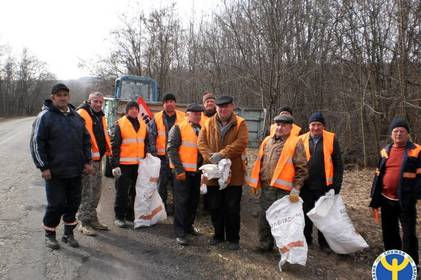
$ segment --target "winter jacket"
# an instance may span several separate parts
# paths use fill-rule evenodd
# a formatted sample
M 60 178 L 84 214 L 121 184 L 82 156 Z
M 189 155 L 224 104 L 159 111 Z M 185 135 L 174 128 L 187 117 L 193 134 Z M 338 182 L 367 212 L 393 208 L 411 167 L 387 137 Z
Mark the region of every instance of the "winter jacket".
M 403 202 L 411 201 L 415 203 L 417 199 L 421 199 L 421 146 L 413 143 L 414 142 L 407 142 L 406 148 L 401 168 L 401 177 L 399 185 L 398 184 L 397 194 L 401 207 Z M 388 144 L 381 152 L 381 156 L 372 185 L 371 196 L 372 199 L 369 206 L 373 208 L 379 208 L 382 195 L 383 179 L 386 169 L 386 164 L 392 144 Z
M 54 106 L 51 100 L 45 100 L 42 110 L 34 121 L 30 143 L 30 149 L 36 167 L 42 170 L 50 169 L 53 178 L 71 178 L 81 176 L 85 164 L 91 162 L 91 154 L 90 137 L 88 132 L 85 127 L 84 122 L 73 106 L 69 103 L 69 111 L 64 113 Z
M 232 161 L 231 170 L 231 180 L 229 184 L 234 186 L 243 185 L 245 180 L 246 168 L 246 150 L 248 142 L 248 131 L 246 121 L 233 113 L 232 117 L 226 126 L 222 127 L 217 114 L 211 117 L 199 133 L 198 142 L 198 148 L 203 158 L 205 164 L 210 163 L 209 159 L 213 153 L 220 153 L 224 158 L 228 158 Z M 216 179 L 205 183 L 211 186 L 215 186 L 218 184 Z

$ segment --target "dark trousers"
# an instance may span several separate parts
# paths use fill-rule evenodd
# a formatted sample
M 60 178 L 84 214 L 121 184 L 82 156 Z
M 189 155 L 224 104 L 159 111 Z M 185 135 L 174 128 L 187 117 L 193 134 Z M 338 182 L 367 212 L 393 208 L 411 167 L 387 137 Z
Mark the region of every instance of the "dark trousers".
M 56 228 L 59 224 L 62 216 L 65 225 L 74 226 L 77 222 L 75 217 L 79 207 L 81 199 L 81 176 L 62 179 L 53 177 L 51 180 L 46 180 L 46 188 L 47 206 L 43 221 L 44 226 L 47 232 L 54 233 Z
M 125 219 L 132 221 L 134 220 L 134 202 L 136 194 L 136 182 L 138 174 L 138 165 L 120 165 L 121 171 L 121 176 L 115 180 L 115 184 L 116 194 L 114 208 L 115 214 L 115 218 L 124 220 Z
M 284 196 L 289 195 L 289 192 L 281 189 L 266 185 L 262 186 L 261 193 L 259 200 L 260 209 L 258 223 L 259 247 L 262 249 L 269 250 L 274 247 L 274 239 L 271 233 L 271 229 L 269 224 L 266 218 L 266 211 L 273 203 L 279 199 L 283 198 Z
M 418 240 L 416 234 L 416 221 L 417 217 L 416 206 L 416 201 L 407 201 L 401 206 L 399 202 L 390 200 L 382 197 L 381 206 L 381 214 L 383 238 L 385 250 L 393 250 L 391 249 L 403 250 L 411 256 L 417 265 L 419 264 L 418 245 Z M 402 239 L 401 239 L 399 227 L 399 221 L 402 228 Z
M 240 236 L 239 237 L 240 227 L 240 205 L 242 193 L 242 186 L 234 186 L 229 185 L 224 190 L 219 190 L 219 186 L 208 186 L 208 200 L 211 213 L 211 218 L 214 229 L 214 239 L 223 241 L 226 240 L 230 242 L 239 242 Z
M 172 192 L 173 190 L 174 192 L 173 182 L 173 176 L 170 168 L 169 163 L 168 157 L 162 156 L 163 157 L 160 156 L 161 161 L 160 176 L 159 175 L 158 190 L 159 194 L 166 208 L 167 208 L 168 188 L 168 184 L 170 184 L 170 188 Z
M 176 237 L 184 237 L 191 232 L 194 222 L 200 197 L 200 173 L 192 172 L 186 172 L 186 181 L 180 181 L 176 180 L 174 175 L 174 205 L 175 207 L 174 224 L 175 233 Z
M 307 188 L 303 188 L 300 193 L 300 197 L 302 198 L 303 202 L 303 210 L 305 214 L 305 222 L 304 233 L 306 240 L 307 244 L 311 245 L 313 242 L 312 236 L 313 230 L 313 224 L 306 214 L 312 209 L 314 208 L 316 202 L 321 196 L 325 195 L 325 191 L 321 190 L 312 190 Z M 328 247 L 328 244 L 323 234 L 318 230 L 318 242 L 320 247 Z

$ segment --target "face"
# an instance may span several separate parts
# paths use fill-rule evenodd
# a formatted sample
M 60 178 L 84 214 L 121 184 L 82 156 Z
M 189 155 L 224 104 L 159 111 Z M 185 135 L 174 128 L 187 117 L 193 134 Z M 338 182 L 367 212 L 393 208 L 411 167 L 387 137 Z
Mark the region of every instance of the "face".
M 199 112 L 187 112 L 187 115 L 188 121 L 194 124 L 199 124 L 201 120 L 201 114 L 203 113 Z
M 312 122 L 309 124 L 309 128 L 311 136 L 321 136 L 323 134 L 324 126 L 321 122 Z
M 128 109 L 127 115 L 132 118 L 134 118 L 138 117 L 139 111 L 136 107 L 132 107 Z
M 395 145 L 400 146 L 406 145 L 409 140 L 409 134 L 408 132 L 405 128 L 401 127 L 397 127 L 392 130 L 391 137 Z
M 203 105 L 204 105 L 206 111 L 214 111 L 215 109 L 215 100 L 211 98 L 211 99 L 206 100 Z
M 104 97 L 100 96 L 96 96 L 94 97 L 90 97 L 89 102 L 90 100 L 90 106 L 94 112 L 100 112 L 102 109 L 104 102 Z
M 168 113 L 172 113 L 175 112 L 176 106 L 176 102 L 173 100 L 168 100 L 163 103 L 163 105 L 164 111 Z
M 277 137 L 283 137 L 281 138 L 288 136 L 290 133 L 292 128 L 292 124 L 280 123 L 276 123 L 276 129 L 275 133 Z
M 51 99 L 53 103 L 53 105 L 60 109 L 64 109 L 68 106 L 70 98 L 69 92 L 68 92 L 64 90 L 61 90 L 55 93 L 56 94 L 51 95 Z
M 217 113 L 219 117 L 222 121 L 227 121 L 231 116 L 234 110 L 234 104 L 232 103 L 229 104 L 217 105 L 216 108 Z

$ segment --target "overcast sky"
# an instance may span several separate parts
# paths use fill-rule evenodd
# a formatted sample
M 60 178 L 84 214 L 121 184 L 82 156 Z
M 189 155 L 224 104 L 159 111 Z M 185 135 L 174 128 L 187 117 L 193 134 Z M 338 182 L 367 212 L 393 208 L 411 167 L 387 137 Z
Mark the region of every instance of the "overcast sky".
M 23 47 L 27 47 L 32 54 L 48 64 L 48 69 L 59 79 L 75 79 L 90 74 L 78 68 L 79 59 L 89 59 L 99 55 L 105 55 L 110 46 L 107 39 L 111 30 L 119 25 L 121 14 L 130 11 L 134 11 L 142 7 L 147 14 L 151 9 L 169 5 L 170 3 L 175 2 L 179 12 L 185 20 L 190 18 L 193 10 L 193 2 L 196 17 L 209 13 L 218 5 L 219 0 L 177 0 L 173 1 L 133 0 L 74 0 L 70 1 L 60 0 L 10 0 L 1 2 L 0 15 L 0 45 L 9 45 L 13 55 L 19 56 Z

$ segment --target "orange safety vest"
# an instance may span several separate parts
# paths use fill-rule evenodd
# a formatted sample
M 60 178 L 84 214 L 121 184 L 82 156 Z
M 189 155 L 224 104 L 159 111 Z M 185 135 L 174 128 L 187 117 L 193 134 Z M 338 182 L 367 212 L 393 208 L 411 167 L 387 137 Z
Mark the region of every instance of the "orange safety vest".
M 157 154 L 162 156 L 166 155 L 166 148 L 167 142 L 166 129 L 164 124 L 163 115 L 163 111 L 159 111 L 161 112 L 155 113 L 154 117 L 157 129 L 157 133 L 156 144 Z M 185 121 L 185 113 L 180 111 L 176 110 L 176 120 L 175 124 L 180 124 L 184 119 Z
M 290 134 L 295 136 L 299 136 L 301 129 L 302 128 L 297 125 L 293 123 L 292 126 L 291 132 Z M 270 128 L 270 136 L 274 136 L 276 131 L 276 124 L 272 124 Z
M 139 119 L 140 127 L 138 131 L 136 132 L 132 124 L 125 115 L 117 121 L 120 128 L 121 135 L 122 141 L 120 149 L 120 164 L 125 165 L 133 165 L 137 164 L 141 162 L 145 155 L 145 145 L 146 129 L 146 125 L 143 120 Z
M 198 151 L 197 138 L 198 138 L 191 124 L 186 120 L 181 123 L 182 124 L 176 125 L 179 127 L 181 136 L 181 145 L 179 146 L 178 153 L 183 166 L 185 171 L 195 172 L 197 169 Z M 175 168 L 170 159 L 170 166 L 173 170 Z
M 204 127 L 210 118 L 210 117 L 207 116 L 202 112 L 200 124 L 201 127 Z
M 270 182 L 270 186 L 282 189 L 290 192 L 293 187 L 293 183 L 295 176 L 295 168 L 293 164 L 293 159 L 297 143 L 299 142 L 300 138 L 294 135 L 290 135 L 286 141 L 283 148 L 280 156 L 274 173 Z M 260 178 L 261 165 L 266 145 L 273 136 L 269 136 L 264 139 L 259 149 L 258 159 L 253 166 L 251 175 L 248 182 L 249 186 L 256 188 L 261 188 L 259 177 Z
M 82 108 L 77 111 L 82 118 L 83 118 L 85 122 L 85 126 L 90 136 L 91 142 L 91 148 L 92 160 L 100 160 L 100 153 L 99 149 L 93 130 L 93 123 L 92 118 L 89 113 L 84 109 Z M 110 139 L 108 133 L 108 129 L 106 120 L 104 116 L 102 116 L 101 119 L 105 137 L 106 141 L 106 150 L 105 155 L 110 156 L 111 156 L 111 148 Z
M 334 133 L 323 130 L 323 148 L 324 160 L 325 174 L 326 182 L 327 186 L 333 185 L 333 181 L 334 169 L 332 161 L 333 146 L 335 135 Z M 300 136 L 304 144 L 305 149 L 306 153 L 307 161 L 309 161 L 311 156 L 310 152 L 309 143 L 310 132 Z

